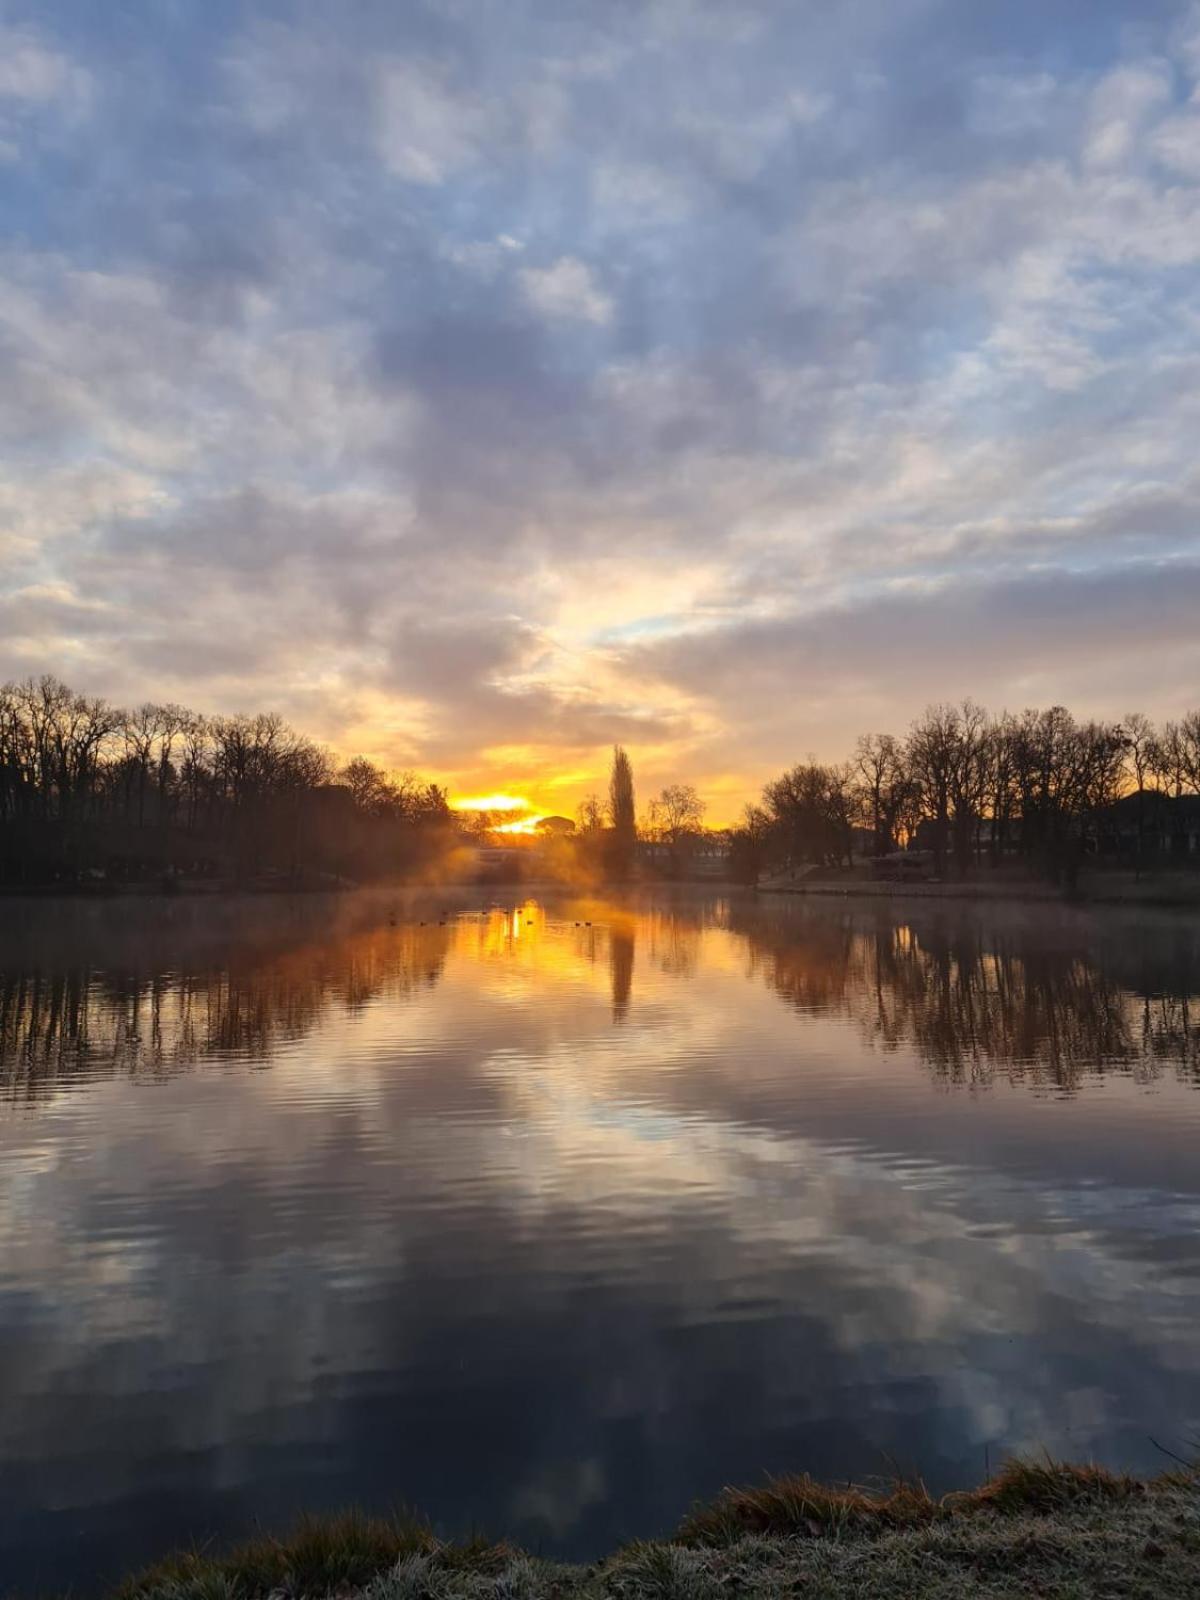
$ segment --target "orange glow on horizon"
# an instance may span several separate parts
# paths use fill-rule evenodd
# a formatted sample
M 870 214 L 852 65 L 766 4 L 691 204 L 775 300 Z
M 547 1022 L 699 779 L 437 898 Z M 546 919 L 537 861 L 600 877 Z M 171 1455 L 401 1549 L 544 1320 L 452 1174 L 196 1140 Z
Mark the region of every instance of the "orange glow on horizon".
M 536 832 L 539 823 L 544 820 L 548 813 L 537 812 L 527 817 L 523 817 L 517 821 L 500 825 L 492 831 L 500 834 L 532 834 Z
M 503 793 L 457 799 L 450 801 L 451 809 L 466 811 L 512 811 L 517 810 L 526 811 L 531 809 L 530 803 L 527 799 Z
M 496 825 L 491 831 L 496 834 L 517 835 L 535 835 L 539 823 L 550 814 L 534 807 L 531 801 L 526 798 L 502 792 L 485 795 L 467 797 L 450 802 L 452 809 L 461 812 L 493 813 L 518 812 L 523 813 L 516 820 Z
M 487 768 L 473 774 L 481 790 L 448 799 L 451 810 L 457 814 L 495 813 L 491 834 L 536 835 L 539 824 L 551 817 L 575 818 L 577 803 L 589 798 L 599 798 L 603 807 L 608 783 L 607 769 L 603 767 L 590 775 L 586 769 L 532 771 L 513 780 L 512 769 L 491 774 L 495 782 L 514 785 L 489 791 L 482 789 L 488 778 Z M 722 771 L 700 791 L 706 805 L 704 826 L 710 830 L 736 826 L 741 821 L 745 797 L 756 794 L 761 786 L 760 778 Z M 641 813 L 643 796 L 653 797 L 661 783 L 672 780 L 670 770 L 657 766 L 636 790 Z M 469 774 L 436 774 L 436 780 L 452 790 L 456 781 L 467 783 Z M 512 820 L 499 820 L 508 813 Z

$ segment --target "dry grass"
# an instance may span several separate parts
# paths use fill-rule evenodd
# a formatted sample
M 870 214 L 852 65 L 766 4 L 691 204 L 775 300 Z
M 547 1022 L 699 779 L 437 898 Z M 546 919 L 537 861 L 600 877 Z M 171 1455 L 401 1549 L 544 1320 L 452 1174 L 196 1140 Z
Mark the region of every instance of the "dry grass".
M 773 1478 L 761 1487 L 725 1490 L 714 1502 L 695 1508 L 683 1523 L 675 1539 L 681 1544 L 718 1545 L 749 1536 L 802 1537 L 838 1537 L 923 1525 L 939 1515 L 939 1506 L 921 1486 L 898 1485 L 886 1493 L 876 1494 L 859 1487 L 833 1488 L 804 1475 Z
M 354 1515 L 303 1523 L 288 1540 L 260 1539 L 216 1559 L 200 1551 L 179 1556 L 124 1584 L 115 1600 L 441 1600 L 720 1600 L 802 1594 L 806 1600 L 1011 1600 L 1031 1593 L 1053 1600 L 1195 1600 L 1200 1594 L 1200 1475 L 1184 1470 L 1150 1481 L 1048 1460 L 1014 1460 L 982 1488 L 934 1501 L 920 1485 L 901 1484 L 877 1493 L 861 1488 L 829 1488 L 806 1476 L 772 1480 L 760 1488 L 725 1491 L 714 1504 L 696 1509 L 671 1541 L 634 1544 L 591 1568 L 555 1565 L 495 1544 L 445 1545 L 416 1520 L 378 1522 Z
M 445 1547 L 421 1520 L 406 1516 L 388 1520 L 368 1518 L 354 1511 L 324 1518 L 304 1517 L 287 1539 L 266 1536 L 247 1541 L 220 1557 L 200 1548 L 179 1553 L 121 1584 L 114 1600 L 261 1600 L 268 1596 L 322 1596 L 338 1591 L 360 1590 L 407 1558 L 435 1556 L 445 1567 L 468 1566 L 485 1571 L 502 1563 L 510 1553 L 504 1547 L 478 1543 Z
M 1095 1464 L 1071 1464 L 1052 1461 L 1020 1458 L 1008 1461 L 998 1475 L 978 1489 L 963 1496 L 951 1496 L 943 1503 L 950 1510 L 994 1510 L 1007 1515 L 1031 1513 L 1049 1515 L 1083 1502 L 1109 1502 L 1144 1496 L 1156 1486 L 1167 1486 L 1186 1478 L 1190 1474 L 1170 1474 L 1151 1482 L 1112 1472 Z
M 808 1476 L 774 1478 L 757 1488 L 727 1489 L 713 1502 L 697 1508 L 683 1523 L 676 1540 L 684 1544 L 717 1545 L 748 1536 L 819 1537 L 867 1536 L 900 1529 L 920 1528 L 950 1518 L 988 1512 L 1004 1515 L 1052 1514 L 1082 1503 L 1109 1503 L 1146 1495 L 1154 1490 L 1196 1481 L 1190 1472 L 1175 1473 L 1147 1482 L 1094 1465 L 1019 1458 L 1008 1461 L 998 1474 L 981 1487 L 934 1500 L 921 1484 L 900 1483 L 881 1493 L 854 1486 L 839 1488 L 824 1485 Z

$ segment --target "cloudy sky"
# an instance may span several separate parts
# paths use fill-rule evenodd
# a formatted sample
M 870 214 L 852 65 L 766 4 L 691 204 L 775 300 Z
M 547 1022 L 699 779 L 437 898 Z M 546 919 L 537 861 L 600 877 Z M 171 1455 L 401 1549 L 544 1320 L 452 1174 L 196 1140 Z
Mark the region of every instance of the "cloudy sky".
M 1200 6 L 1151 0 L 643 0 L 339 0 L 338 5 L 225 0 L 0 1 L 0 678 L 49 671 L 118 700 L 175 699 L 206 710 L 277 709 L 322 741 L 445 778 L 460 792 L 508 788 L 565 810 L 604 772 L 612 740 L 629 744 L 643 793 L 674 776 L 696 781 L 718 818 L 732 815 L 768 774 L 808 753 L 840 757 L 861 729 L 904 726 L 929 700 L 971 694 L 996 707 L 1063 701 L 1081 712 L 1175 714 L 1200 698 Z

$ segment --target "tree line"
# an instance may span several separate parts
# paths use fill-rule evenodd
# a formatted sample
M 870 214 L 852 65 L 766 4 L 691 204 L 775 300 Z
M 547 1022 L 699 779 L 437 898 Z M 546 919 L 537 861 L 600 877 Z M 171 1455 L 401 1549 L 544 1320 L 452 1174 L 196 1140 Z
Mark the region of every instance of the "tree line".
M 993 715 L 972 701 L 929 707 L 903 738 L 885 732 L 861 736 L 850 759 L 838 764 L 804 761 L 767 783 L 735 834 L 734 847 L 745 873 L 805 864 L 848 865 L 856 852 L 884 856 L 913 846 L 929 850 L 938 872 L 966 873 L 976 866 L 1013 860 L 1057 878 L 1071 878 L 1087 856 L 1107 848 L 1136 858 L 1171 845 L 1194 848 L 1195 824 L 1186 821 L 1186 798 L 1200 796 L 1200 710 L 1157 727 L 1140 712 L 1116 722 L 1078 720 L 1062 706 Z
M 240 875 L 264 871 L 393 869 L 442 847 L 452 821 L 444 791 L 409 774 L 394 779 L 361 757 L 339 769 L 328 752 L 272 714 L 205 716 L 178 705 L 146 703 L 130 710 L 76 692 L 53 675 L 0 686 L 0 877 L 9 881 L 59 881 L 90 873 L 132 878 L 192 871 Z
M 905 735 L 865 734 L 843 763 L 801 762 L 769 782 L 736 829 L 705 832 L 703 800 L 691 784 L 667 784 L 638 817 L 629 753 L 615 747 L 606 804 L 593 794 L 582 802 L 569 850 L 574 866 L 618 880 L 646 870 L 681 871 L 700 850 L 727 847 L 735 875 L 745 877 L 802 864 L 838 865 L 913 849 L 927 853 L 939 873 L 965 874 L 977 866 L 1015 862 L 1058 878 L 1071 878 L 1087 856 L 1106 850 L 1138 859 L 1180 846 L 1200 861 L 1200 710 L 1157 726 L 1139 712 L 1115 722 L 1076 719 L 1062 706 L 995 715 L 969 700 L 929 707 Z M 60 882 L 91 875 L 132 878 L 322 872 L 356 879 L 409 873 L 442 861 L 465 837 L 442 788 L 411 774 L 390 774 L 361 756 L 339 767 L 328 752 L 272 714 L 205 716 L 174 704 L 147 703 L 126 710 L 47 676 L 0 686 L 0 882 Z

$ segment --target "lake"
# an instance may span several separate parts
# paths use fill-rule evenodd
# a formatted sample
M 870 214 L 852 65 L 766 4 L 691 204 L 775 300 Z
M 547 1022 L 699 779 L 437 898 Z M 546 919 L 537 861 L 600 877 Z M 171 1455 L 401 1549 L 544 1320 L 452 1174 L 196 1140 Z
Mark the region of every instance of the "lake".
M 420 1506 L 446 1534 L 503 1533 L 547 1553 L 593 1557 L 623 1538 L 667 1531 L 696 1498 L 788 1468 L 845 1480 L 918 1471 L 935 1492 L 976 1483 L 1010 1451 L 1033 1449 L 1156 1471 L 1200 1435 L 1200 921 L 1180 914 L 662 891 L 614 899 L 482 889 L 442 895 L 0 902 L 0 1589 L 96 1591 L 104 1581 L 184 1540 L 284 1525 L 299 1508 Z

